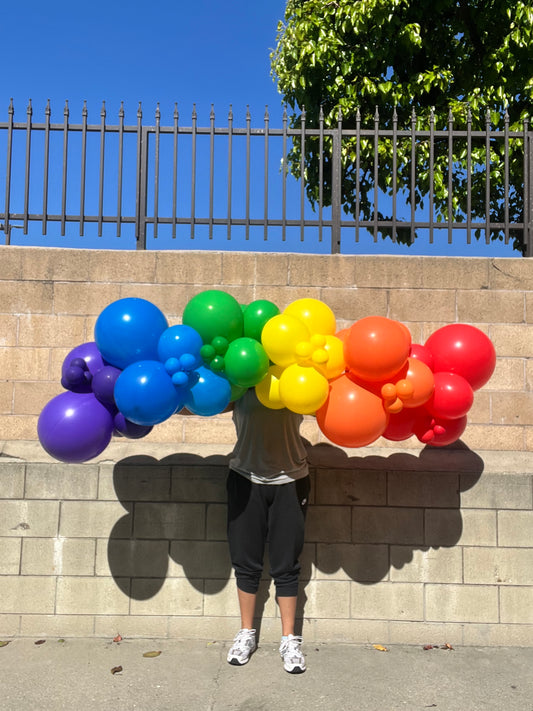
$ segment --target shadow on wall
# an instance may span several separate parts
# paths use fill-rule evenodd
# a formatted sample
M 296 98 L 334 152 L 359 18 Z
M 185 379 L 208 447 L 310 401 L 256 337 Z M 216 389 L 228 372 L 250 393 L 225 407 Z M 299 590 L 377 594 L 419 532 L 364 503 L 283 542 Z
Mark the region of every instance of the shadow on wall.
M 454 546 L 462 535 L 460 494 L 476 484 L 483 470 L 483 460 L 459 441 L 450 448 L 424 448 L 417 456 L 407 453 L 394 453 L 389 456 L 349 456 L 342 450 L 330 444 L 308 445 L 312 484 L 306 531 L 307 544 L 302 557 L 302 580 L 304 584 L 311 577 L 313 566 L 325 574 L 332 574 L 342 569 L 350 579 L 365 584 L 373 584 L 384 578 L 392 567 L 400 568 L 412 559 L 414 551 Z M 203 458 L 192 454 L 174 454 L 159 461 L 151 457 L 135 456 L 118 461 L 114 469 L 114 485 L 117 496 L 127 512 L 113 527 L 108 544 L 108 559 L 111 572 L 119 588 L 133 599 L 148 600 L 159 591 L 167 577 L 186 577 L 192 586 L 205 594 L 216 594 L 224 588 L 232 574 L 226 539 L 226 475 L 229 457 L 218 455 Z M 265 578 L 264 595 L 268 598 L 268 582 Z

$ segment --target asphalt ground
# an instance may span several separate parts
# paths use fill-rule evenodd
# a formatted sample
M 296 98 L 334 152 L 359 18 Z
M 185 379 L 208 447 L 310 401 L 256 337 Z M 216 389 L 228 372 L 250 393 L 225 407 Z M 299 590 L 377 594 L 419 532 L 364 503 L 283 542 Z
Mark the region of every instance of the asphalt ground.
M 226 657 L 230 642 L 217 641 L 138 639 L 116 641 L 103 639 L 39 639 L 17 638 L 0 647 L 0 708 L 4 711 L 55 711 L 63 709 L 166 711 L 180 709 L 210 711 L 276 711 L 332 709 L 382 711 L 435 709 L 439 711 L 533 711 L 533 648 L 472 647 L 446 648 L 442 644 L 428 650 L 420 646 L 391 645 L 383 652 L 371 645 L 329 644 L 303 644 L 308 668 L 304 674 L 292 675 L 285 672 L 275 643 L 261 643 L 247 666 L 237 667 L 227 664 Z

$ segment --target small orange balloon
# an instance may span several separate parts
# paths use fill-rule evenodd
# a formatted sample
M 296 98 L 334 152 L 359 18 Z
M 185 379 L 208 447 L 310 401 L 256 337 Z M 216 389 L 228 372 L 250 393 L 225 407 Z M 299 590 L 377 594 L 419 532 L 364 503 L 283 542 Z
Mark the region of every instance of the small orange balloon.
M 415 408 L 427 402 L 433 393 L 434 389 L 434 375 L 430 368 L 422 361 L 413 357 L 409 357 L 408 362 L 408 370 L 405 378 L 413 387 L 413 392 L 412 396 L 404 401 L 404 406 L 408 408 Z
M 348 369 L 358 378 L 369 381 L 382 381 L 393 377 L 406 364 L 410 349 L 411 339 L 408 329 L 402 323 L 384 317 L 376 316 L 370 316 L 355 322 L 350 328 L 344 344 L 344 354 Z
M 377 395 L 367 390 L 353 381 L 344 374 L 331 381 L 328 400 L 316 413 L 317 422 L 321 431 L 331 441 L 341 446 L 350 447 L 361 447 L 369 444 L 381 436 L 387 426 L 389 417 L 384 409 L 382 399 Z

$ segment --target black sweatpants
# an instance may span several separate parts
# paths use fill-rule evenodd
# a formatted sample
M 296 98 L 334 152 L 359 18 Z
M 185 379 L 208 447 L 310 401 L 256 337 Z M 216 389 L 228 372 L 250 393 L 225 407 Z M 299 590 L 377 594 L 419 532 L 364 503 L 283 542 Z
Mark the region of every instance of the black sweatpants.
M 304 544 L 304 526 L 310 488 L 309 476 L 284 484 L 276 485 L 256 484 L 231 469 L 227 481 L 228 503 L 228 518 L 227 529 L 231 560 L 234 568 L 238 587 L 242 591 L 255 594 L 258 589 L 263 567 L 265 546 L 268 540 L 270 574 L 274 580 L 278 597 L 289 597 L 298 595 L 298 580 L 300 568 L 299 558 Z

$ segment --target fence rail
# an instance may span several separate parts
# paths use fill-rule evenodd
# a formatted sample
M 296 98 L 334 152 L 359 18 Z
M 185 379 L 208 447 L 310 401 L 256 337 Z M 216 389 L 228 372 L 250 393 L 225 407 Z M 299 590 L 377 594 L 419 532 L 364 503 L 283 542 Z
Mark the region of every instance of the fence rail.
M 267 108 L 260 127 L 253 126 L 249 110 L 241 127 L 235 125 L 231 107 L 224 126 L 216 125 L 213 108 L 207 125 L 200 125 L 195 107 L 189 125 L 182 125 L 176 106 L 170 125 L 162 125 L 159 105 L 152 125 L 143 125 L 143 109 L 139 103 L 135 124 L 126 125 L 124 106 L 120 106 L 117 123 L 108 124 L 104 102 L 98 123 L 89 123 L 87 105 L 83 106 L 80 123 L 70 123 L 70 108 L 66 101 L 61 122 L 53 122 L 50 102 L 44 110 L 44 121 L 34 123 L 32 102 L 26 107 L 26 121 L 15 121 L 15 108 L 10 102 L 7 121 L 0 123 L 0 164 L 7 166 L 0 184 L 5 196 L 0 226 L 9 245 L 13 229 L 21 229 L 24 235 L 39 227 L 43 236 L 53 227 L 67 238 L 74 224 L 81 236 L 94 229 L 106 248 L 127 232 L 138 249 L 146 249 L 164 233 L 177 247 L 204 234 L 208 241 L 260 238 L 266 243 L 275 235 L 282 245 L 291 233 L 305 246 L 310 233 L 332 253 L 342 252 L 345 238 L 357 242 L 364 230 L 376 241 L 381 236 L 412 241 L 425 230 L 431 243 L 437 230 L 445 230 L 449 244 L 457 230 L 466 231 L 467 242 L 481 234 L 488 244 L 495 236 L 507 242 L 521 236 L 524 256 L 533 256 L 533 135 L 526 120 L 521 131 L 511 131 L 506 116 L 503 130 L 492 129 L 488 118 L 484 130 L 458 129 L 451 123 L 438 130 L 432 122 L 421 129 L 414 115 L 410 128 L 400 129 L 394 121 L 382 129 L 377 115 L 372 127 L 344 127 L 341 114 L 335 128 L 325 128 L 322 115 L 316 128 L 306 125 L 304 111 L 300 127 L 291 127 L 284 111 L 280 128 L 271 127 Z M 444 215 L 435 208 L 436 146 L 446 144 L 448 153 Z M 424 149 L 428 154 L 428 191 L 425 209 L 415 197 L 419 189 L 416 158 Z M 314 203 L 308 200 L 306 156 L 312 146 L 318 159 L 318 189 Z M 372 204 L 364 211 L 358 197 L 364 170 L 376 181 Z M 485 215 L 472 212 L 472 181 L 478 182 L 481 174 L 485 182 Z M 492 152 L 496 144 L 502 159 L 499 195 L 493 196 Z M 397 183 L 402 142 L 408 146 L 407 190 Z M 454 201 L 456 170 L 466 186 L 466 197 L 459 207 Z M 392 170 L 381 162 L 380 148 L 387 141 L 392 147 Z M 518 187 L 510 178 L 510 162 L 520 163 L 522 182 Z M 466 168 L 456 166 L 454 155 L 458 145 L 464 145 Z M 378 187 L 385 168 L 393 175 L 387 190 Z M 300 165 L 290 165 L 291 146 L 299 147 Z M 472 146 L 484 146 L 484 159 L 473 158 Z M 371 164 L 362 165 L 365 151 L 371 154 Z

